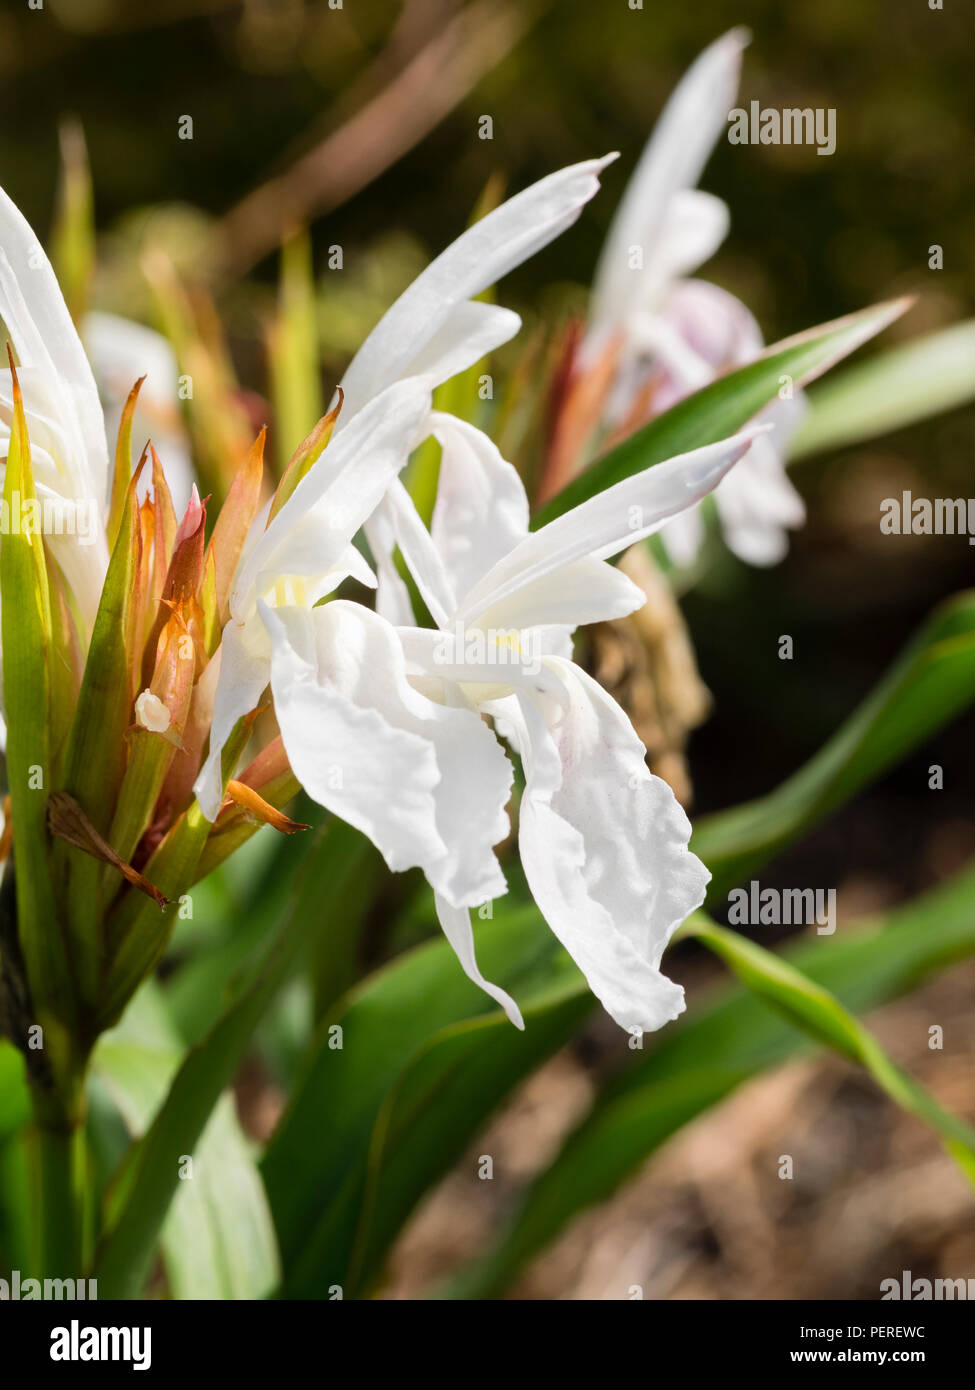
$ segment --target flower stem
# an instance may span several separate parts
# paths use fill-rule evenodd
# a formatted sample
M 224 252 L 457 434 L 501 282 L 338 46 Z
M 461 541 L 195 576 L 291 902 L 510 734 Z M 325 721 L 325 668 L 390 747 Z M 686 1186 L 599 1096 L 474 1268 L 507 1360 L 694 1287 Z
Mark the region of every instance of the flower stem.
M 62 1279 L 83 1277 L 88 1251 L 86 1182 L 87 1162 L 83 1113 L 75 1106 L 69 1110 L 54 1104 L 49 1096 L 35 1090 L 33 1094 L 35 1121 L 31 1135 L 34 1153 L 34 1192 L 33 1261 L 37 1277 Z

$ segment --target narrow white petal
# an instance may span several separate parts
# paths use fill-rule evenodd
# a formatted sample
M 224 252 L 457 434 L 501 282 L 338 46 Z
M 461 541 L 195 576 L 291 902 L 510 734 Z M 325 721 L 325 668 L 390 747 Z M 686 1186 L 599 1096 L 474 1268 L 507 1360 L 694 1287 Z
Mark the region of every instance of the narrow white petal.
M 644 605 L 646 597 L 642 590 L 617 568 L 602 559 L 583 557 L 531 582 L 479 615 L 477 626 L 498 629 L 532 629 L 552 625 L 570 628 L 623 617 Z
M 408 587 L 397 569 L 395 555 L 397 545 L 393 525 L 380 506 L 364 524 L 364 533 L 372 555 L 378 577 L 375 607 L 377 613 L 395 626 L 415 626 L 416 619 Z
M 730 213 L 726 204 L 714 195 L 695 189 L 689 188 L 678 191 L 671 200 L 659 233 L 659 240 L 655 253 L 663 278 L 674 279 L 691 274 L 714 254 L 727 236 L 730 226 Z
M 511 1022 L 520 1030 L 524 1030 L 524 1023 L 519 1007 L 507 992 L 485 979 L 476 962 L 474 939 L 469 909 L 452 907 L 441 895 L 435 895 L 438 918 L 447 940 L 455 952 L 466 975 L 500 1005 Z
M 397 383 L 368 403 L 343 432 L 332 440 L 270 524 L 246 550 L 235 580 L 231 608 L 237 617 L 246 617 L 257 597 L 278 574 L 321 574 L 334 566 L 406 460 L 430 407 L 429 383 L 413 379 Z
M 529 506 L 525 488 L 515 468 L 503 458 L 495 445 L 481 430 L 450 415 L 434 412 L 431 417 L 431 428 L 442 449 L 437 496 L 430 532 L 457 595 L 465 594 L 498 561 L 529 534 Z
M 435 622 L 440 626 L 447 625 L 457 605 L 456 596 L 443 560 L 421 519 L 411 496 L 398 477 L 391 482 L 377 513 L 385 529 L 385 536 L 392 537 L 399 549 Z
M 429 378 L 433 384 L 439 384 L 466 370 L 515 336 L 521 328 L 520 316 L 509 309 L 480 301 L 466 301 L 456 306 L 440 328 L 430 339 L 410 364 L 410 374 Z
M 225 626 L 218 651 L 208 671 L 219 661 L 219 672 L 214 698 L 208 755 L 194 785 L 194 791 L 205 816 L 212 822 L 218 815 L 224 792 L 221 759 L 224 746 L 238 720 L 257 706 L 270 678 L 269 648 L 261 623 L 253 621 L 245 628 L 232 621 Z
M 486 612 L 493 612 L 512 595 L 588 555 L 605 559 L 658 530 L 668 518 L 687 509 L 711 492 L 756 436 L 765 432 L 768 426 L 753 426 L 731 438 L 673 458 L 610 487 L 528 536 L 489 572 L 466 597 L 459 614 L 470 624 Z
M 661 115 L 631 177 L 603 247 L 595 278 L 591 315 L 593 325 L 625 322 L 635 295 L 645 304 L 648 296 L 647 282 L 657 289 L 666 277 L 668 268 L 655 260 L 673 196 L 696 185 L 713 147 L 727 125 L 727 117 L 737 91 L 742 51 L 748 39 L 747 32 L 738 28 L 722 36 L 699 56 L 675 89 Z M 633 270 L 632 247 L 643 249 L 642 269 Z
M 549 925 L 572 956 L 608 1012 L 623 1028 L 653 1031 L 683 1011 L 683 990 L 660 973 L 661 954 L 674 931 L 703 900 L 709 873 L 687 847 L 691 827 L 670 788 L 646 769 L 643 747 L 620 708 L 593 679 L 567 661 L 552 659 L 570 692 L 571 706 L 562 713 L 520 696 L 523 723 L 519 738 L 527 779 L 520 815 L 520 856 L 532 893 Z
M 416 371 L 414 363 L 423 361 L 431 344 L 454 317 L 459 306 L 484 291 L 571 226 L 586 203 L 599 190 L 598 176 L 608 159 L 588 161 L 560 170 L 519 193 L 471 226 L 422 272 L 377 324 L 359 350 L 342 380 L 349 419 L 376 393 L 401 376 Z M 453 360 L 460 347 L 453 337 L 448 353 L 436 349 L 432 356 Z M 483 331 L 483 316 L 479 316 L 476 333 Z

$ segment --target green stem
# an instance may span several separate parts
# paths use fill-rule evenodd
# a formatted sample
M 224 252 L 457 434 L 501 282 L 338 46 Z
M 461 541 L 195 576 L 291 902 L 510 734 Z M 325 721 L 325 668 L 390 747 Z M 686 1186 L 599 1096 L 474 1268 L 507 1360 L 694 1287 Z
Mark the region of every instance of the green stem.
M 35 1097 L 35 1122 L 32 1134 L 34 1150 L 34 1267 L 38 1278 L 81 1278 L 84 1270 L 86 1253 L 86 1155 L 84 1127 L 80 1120 L 73 1123 L 58 1115 L 49 1114 L 46 1102 Z

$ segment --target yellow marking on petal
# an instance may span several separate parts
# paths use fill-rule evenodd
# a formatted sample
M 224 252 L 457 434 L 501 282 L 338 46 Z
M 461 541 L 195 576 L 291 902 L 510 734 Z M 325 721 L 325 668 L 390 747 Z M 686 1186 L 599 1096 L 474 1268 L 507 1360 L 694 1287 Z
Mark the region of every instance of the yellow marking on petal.
M 298 606 L 302 607 L 307 606 L 307 586 L 306 577 L 299 575 L 283 575 L 278 577 L 273 586 L 273 606 L 278 607 Z

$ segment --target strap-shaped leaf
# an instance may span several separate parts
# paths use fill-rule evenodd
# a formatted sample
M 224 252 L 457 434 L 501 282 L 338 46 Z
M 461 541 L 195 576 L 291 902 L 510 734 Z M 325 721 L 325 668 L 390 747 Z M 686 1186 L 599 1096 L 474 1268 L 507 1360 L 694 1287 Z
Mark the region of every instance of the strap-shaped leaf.
M 50 711 L 51 669 L 54 658 L 49 584 L 42 535 L 29 521 L 30 506 L 36 505 L 29 439 L 19 383 L 11 357 L 14 405 L 4 480 L 4 502 L 8 517 L 20 515 L 24 524 L 10 527 L 0 543 L 0 630 L 2 634 L 4 702 L 7 729 L 6 758 L 14 833 L 13 860 L 16 876 L 17 933 L 38 1020 L 51 1028 L 47 1040 L 56 1062 L 62 1043 L 55 1030 L 73 1017 L 75 999 L 49 865 L 45 807 L 52 780 Z
M 959 595 L 936 609 L 875 688 L 826 744 L 801 769 L 764 798 L 697 820 L 691 845 L 713 873 L 708 900 L 713 903 L 797 837 L 910 752 L 975 701 L 975 592 Z
M 172 1296 L 178 1299 L 258 1299 L 267 1296 L 277 1284 L 279 1275 L 277 1249 L 264 1190 L 249 1143 L 239 1127 L 232 1096 L 225 1092 L 214 1110 L 194 1152 L 191 1172 L 186 1167 L 161 1233 L 161 1249 Z M 150 981 L 133 1001 L 120 1026 L 101 1037 L 93 1056 L 93 1067 L 114 1100 L 133 1137 L 142 1136 L 162 1102 L 180 1062 L 184 1043 L 171 1022 L 159 987 Z
M 804 1047 L 808 1035 L 796 1028 L 802 1011 L 793 995 L 789 1021 L 759 996 L 740 986 L 722 992 L 709 1007 L 699 1006 L 662 1034 L 640 1061 L 602 1091 L 591 1110 L 569 1135 L 554 1162 L 536 1178 L 495 1248 L 451 1282 L 444 1292 L 451 1297 L 481 1298 L 495 1296 L 509 1286 L 526 1263 L 552 1242 L 577 1214 L 610 1196 L 664 1141 L 759 1072 L 788 1060 Z M 861 1028 L 845 1011 L 871 1009 L 921 984 L 928 977 L 975 952 L 975 867 L 970 867 L 947 884 L 906 907 L 831 936 L 803 942 L 766 962 L 779 978 L 796 983 L 799 996 L 806 991 L 833 1017 L 816 1028 L 817 1041 L 829 1042 L 829 1029 L 852 1030 L 843 1041 L 846 1056 Z M 930 1122 L 934 1117 L 933 1102 L 873 1051 L 872 1039 L 864 1053 L 890 1083 L 896 1099 Z M 764 961 L 771 955 L 754 947 Z
M 837 373 L 809 393 L 809 411 L 792 443 L 790 454 L 793 460 L 878 437 L 960 406 L 975 398 L 975 321 L 968 320 L 885 351 Z

